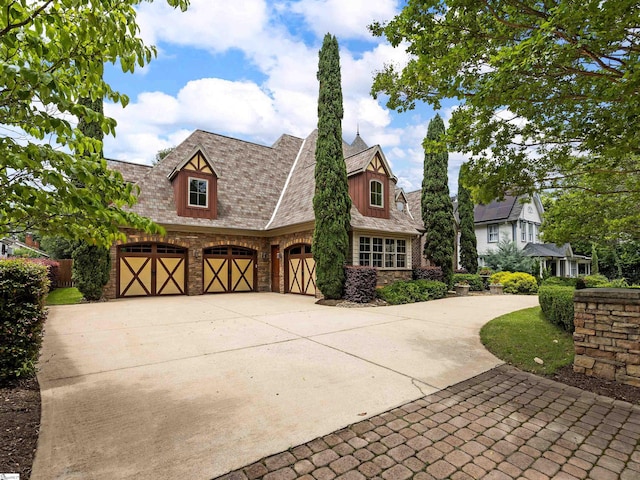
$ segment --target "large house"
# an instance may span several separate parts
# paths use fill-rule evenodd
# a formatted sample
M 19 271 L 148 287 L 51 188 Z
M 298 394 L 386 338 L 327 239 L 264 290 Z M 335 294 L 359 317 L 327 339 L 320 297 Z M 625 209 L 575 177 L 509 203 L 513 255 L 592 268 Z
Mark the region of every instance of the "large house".
M 164 227 L 166 235 L 152 235 L 124 229 L 126 240 L 111 247 L 112 271 L 104 293 L 108 298 L 134 296 L 256 291 L 267 291 L 316 295 L 315 264 L 311 253 L 314 224 L 313 206 L 316 130 L 305 139 L 284 135 L 269 147 L 224 136 L 197 130 L 156 165 L 149 166 L 109 160 L 109 167 L 120 172 L 126 180 L 140 187 L 139 199 L 133 210 Z M 400 278 L 410 279 L 412 265 L 420 260 L 411 253 L 420 236 L 405 197 L 396 187 L 397 181 L 380 146 L 369 147 L 358 134 L 351 144 L 343 143 L 351 199 L 350 264 L 372 266 L 378 268 L 378 284 L 384 284 Z

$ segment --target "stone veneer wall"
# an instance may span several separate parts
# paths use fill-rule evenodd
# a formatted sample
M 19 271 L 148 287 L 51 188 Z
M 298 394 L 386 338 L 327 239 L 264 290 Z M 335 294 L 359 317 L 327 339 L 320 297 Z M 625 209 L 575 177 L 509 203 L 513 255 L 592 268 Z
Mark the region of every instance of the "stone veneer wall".
M 377 286 L 380 287 L 388 285 L 396 281 L 403 280 L 403 281 L 412 280 L 412 270 L 389 270 L 377 269 Z
M 578 290 L 574 294 L 574 322 L 575 326 L 574 339 L 575 350 L 574 371 L 588 375 L 640 387 L 640 289 L 623 289 L 603 288 Z

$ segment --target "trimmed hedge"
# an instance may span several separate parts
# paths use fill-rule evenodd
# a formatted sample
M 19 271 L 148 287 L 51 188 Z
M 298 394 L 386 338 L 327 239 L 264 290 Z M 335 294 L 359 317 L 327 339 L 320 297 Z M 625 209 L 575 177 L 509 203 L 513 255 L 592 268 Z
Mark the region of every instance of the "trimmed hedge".
M 453 283 L 454 285 L 462 281 L 466 281 L 470 286 L 471 291 L 484 291 L 484 284 L 483 280 L 480 276 L 476 274 L 461 273 L 457 273 L 453 275 Z
M 608 287 L 610 282 L 604 275 L 600 275 L 593 275 L 582 277 L 585 284 L 586 288 L 591 288 Z
M 109 279 L 110 269 L 110 254 L 108 249 L 85 243 L 80 243 L 75 249 L 72 254 L 73 264 L 72 271 L 72 275 L 75 285 L 87 300 L 99 300 L 102 296 L 103 289 Z
M 577 283 L 578 279 L 577 278 L 563 277 L 550 277 L 542 282 L 542 285 L 553 286 L 566 286 L 575 287 Z
M 574 301 L 573 299 L 575 288 L 568 286 L 542 285 L 539 289 L 538 293 L 540 306 L 545 317 L 548 321 L 560 327 L 569 332 L 574 332 Z
M 392 305 L 421 302 L 445 297 L 449 288 L 443 282 L 427 280 L 414 280 L 412 281 L 398 281 L 390 285 L 384 287 L 377 290 L 378 297 Z
M 54 260 L 42 258 L 30 258 L 24 260 L 28 261 L 28 262 L 46 266 L 48 270 L 48 277 L 50 284 L 49 286 L 51 290 L 58 284 L 59 272 L 60 263 Z
M 522 272 L 509 272 L 505 271 L 503 272 L 497 272 L 490 277 L 490 283 L 494 284 L 496 283 L 500 283 L 504 285 L 504 292 L 514 294 L 535 294 L 538 290 L 538 285 L 536 279 L 532 275 Z
M 41 346 L 44 322 L 46 318 L 45 299 L 48 292 L 49 284 L 47 267 L 24 260 L 5 260 L 0 262 L 0 384 L 19 377 L 30 376 L 35 373 Z
M 345 269 L 345 283 L 344 298 L 349 301 L 359 303 L 367 303 L 375 299 L 376 295 L 377 273 L 375 268 L 363 266 L 347 266 Z
M 428 280 L 442 282 L 444 278 L 443 270 L 439 267 L 433 266 L 428 267 L 417 267 L 413 269 L 413 280 Z

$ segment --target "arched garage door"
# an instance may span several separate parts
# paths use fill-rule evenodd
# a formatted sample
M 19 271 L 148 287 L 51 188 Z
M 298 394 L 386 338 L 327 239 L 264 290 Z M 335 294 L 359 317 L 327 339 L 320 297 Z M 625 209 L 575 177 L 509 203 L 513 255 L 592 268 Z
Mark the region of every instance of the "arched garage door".
M 311 245 L 304 244 L 291 247 L 287 251 L 287 278 L 286 284 L 288 293 L 293 293 L 307 295 L 316 295 L 316 290 L 315 263 L 311 251 Z
M 255 250 L 233 246 L 219 246 L 206 248 L 203 255 L 204 261 L 204 293 L 217 293 L 248 292 L 256 290 L 256 281 L 257 255 Z
M 166 295 L 180 295 L 186 293 L 186 277 L 187 249 L 172 245 L 152 243 L 139 243 L 119 246 L 117 262 L 118 297 Z

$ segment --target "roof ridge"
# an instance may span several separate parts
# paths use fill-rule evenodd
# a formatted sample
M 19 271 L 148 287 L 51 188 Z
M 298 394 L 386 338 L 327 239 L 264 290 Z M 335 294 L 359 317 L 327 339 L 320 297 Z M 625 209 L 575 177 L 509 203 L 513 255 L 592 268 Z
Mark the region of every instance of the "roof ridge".
M 209 135 L 220 137 L 256 146 L 266 148 L 273 150 L 274 149 L 273 145 L 266 145 L 230 136 L 218 133 L 208 131 L 201 129 L 195 129 L 194 132 L 200 132 L 204 134 Z M 302 138 L 287 134 L 281 134 L 276 141 L 280 138 L 286 135 L 290 137 L 302 140 Z

